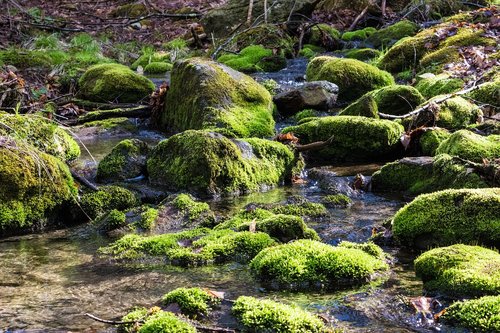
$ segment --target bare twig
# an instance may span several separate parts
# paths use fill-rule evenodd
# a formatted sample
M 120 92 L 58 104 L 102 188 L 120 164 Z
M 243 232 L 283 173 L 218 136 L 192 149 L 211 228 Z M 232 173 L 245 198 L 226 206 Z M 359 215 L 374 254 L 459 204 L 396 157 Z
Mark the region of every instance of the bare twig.
M 89 313 L 85 313 L 85 317 L 86 316 L 96 321 L 103 323 L 114 325 L 132 324 L 139 323 L 143 323 L 144 321 L 143 319 L 132 321 L 118 321 L 108 320 L 102 319 L 93 315 Z
M 247 16 L 247 21 L 246 19 L 247 26 L 250 26 L 251 24 L 252 19 L 253 9 L 254 0 L 249 0 L 249 4 Z
M 351 31 L 356 27 L 356 26 L 361 19 L 365 16 L 370 6 L 371 5 L 367 5 L 363 10 L 355 19 L 348 29 L 346 30 Z

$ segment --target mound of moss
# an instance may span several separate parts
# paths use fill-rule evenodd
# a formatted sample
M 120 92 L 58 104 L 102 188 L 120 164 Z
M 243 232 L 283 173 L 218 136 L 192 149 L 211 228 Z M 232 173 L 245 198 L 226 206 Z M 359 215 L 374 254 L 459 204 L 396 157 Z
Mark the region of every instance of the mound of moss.
M 155 86 L 150 80 L 143 76 L 137 74 L 125 66 L 118 64 L 99 64 L 91 67 L 83 74 L 79 81 L 79 95 L 83 98 L 96 102 L 109 102 L 134 103 L 146 98 L 155 90 Z
M 378 50 L 369 48 L 362 48 L 360 49 L 352 49 L 348 50 L 344 53 L 345 57 L 362 61 L 366 61 L 377 58 L 382 54 Z
M 146 143 L 137 139 L 128 139 L 122 141 L 116 145 L 108 155 L 107 155 L 99 162 L 97 170 L 97 179 L 102 182 L 110 182 L 124 180 L 137 177 L 145 172 L 146 166 L 146 157 L 149 149 Z
M 438 248 L 428 251 L 419 256 L 415 261 L 415 270 L 417 275 L 422 278 L 426 290 L 435 293 L 444 293 L 451 296 L 458 297 L 474 297 L 486 295 L 500 295 L 500 255 L 498 252 L 478 246 L 472 246 L 460 244 L 456 244 L 448 247 Z
M 474 90 L 467 95 L 469 97 L 473 99 L 475 103 L 482 104 L 487 104 L 494 107 L 497 111 L 500 107 L 500 80 L 497 79 L 496 81 L 486 83 L 477 89 Z
M 331 144 L 326 147 L 316 150 L 308 157 L 315 160 L 328 162 L 335 161 L 358 161 L 378 159 L 398 154 L 401 147 L 399 139 L 404 130 L 400 124 L 391 121 L 374 119 L 357 116 L 332 116 L 313 119 L 302 124 L 285 128 L 282 133 L 292 133 L 299 138 L 301 144 L 305 144 L 320 141 L 325 141 L 334 136 Z
M 101 186 L 98 191 L 85 193 L 81 196 L 80 205 L 87 216 L 93 219 L 102 215 L 113 209 L 122 210 L 136 206 L 139 202 L 135 195 L 130 191 L 124 188 L 117 186 Z
M 282 56 L 273 56 L 273 52 L 271 49 L 267 49 L 260 45 L 250 45 L 241 50 L 238 54 L 229 53 L 223 55 L 218 58 L 218 61 L 238 71 L 246 73 L 252 73 L 261 71 L 270 72 L 278 71 L 286 66 L 286 59 Z
M 456 130 L 464 128 L 470 124 L 474 124 L 482 116 L 482 112 L 478 106 L 459 96 L 455 96 L 446 100 L 443 102 L 435 104 L 435 113 L 436 117 L 430 117 L 428 112 L 421 112 L 416 118 L 416 126 L 430 122 L 435 123 L 436 126 L 452 130 Z M 431 103 L 436 99 L 440 99 L 439 95 L 425 103 Z
M 404 245 L 426 248 L 430 246 L 443 246 L 456 243 L 496 245 L 500 243 L 500 189 L 491 188 L 489 189 L 459 189 L 445 190 L 428 194 L 423 194 L 417 197 L 413 201 L 402 208 L 395 215 L 392 223 L 394 236 Z
M 174 303 L 178 304 L 183 314 L 193 317 L 201 314 L 202 315 L 207 314 L 212 306 L 219 303 L 220 299 L 208 292 L 199 288 L 186 288 L 180 287 L 164 295 L 161 300 L 164 305 L 168 305 Z
M 41 151 L 59 158 L 66 161 L 75 160 L 80 154 L 80 149 L 76 141 L 63 129 L 54 122 L 40 116 L 34 115 L 16 115 L 4 113 L 0 113 L 0 135 L 8 136 L 17 140 L 22 141 L 36 148 Z
M 468 300 L 453 303 L 440 318 L 440 320 L 447 324 L 469 328 L 475 332 L 500 332 L 500 295 L 494 296 L 485 296 L 475 300 Z
M 376 32 L 376 29 L 372 27 L 367 27 L 365 28 L 353 31 L 347 31 L 342 34 L 341 39 L 344 41 L 361 41 L 365 40 L 370 36 Z
M 332 207 L 341 207 L 345 208 L 351 205 L 352 201 L 347 195 L 343 194 L 332 194 L 334 195 L 329 195 L 325 196 L 322 200 L 325 205 Z
M 13 139 L 6 136 L 0 136 L 0 234 L 18 233 L 30 230 L 35 230 L 56 222 L 55 218 L 63 206 L 76 198 L 77 192 L 73 179 L 66 164 L 55 157 L 40 151 L 23 141 Z
M 425 131 L 421 136 L 419 140 L 419 144 L 421 151 L 424 156 L 436 156 L 436 151 L 439 146 L 442 142 L 450 137 L 450 132 L 445 129 L 439 128 L 433 128 Z
M 485 159 L 493 159 L 500 158 L 500 135 L 481 136 L 468 130 L 461 130 L 454 133 L 448 138 L 442 142 L 436 150 L 437 154 L 445 153 L 450 155 L 457 156 L 461 158 L 480 163 Z
M 169 63 L 161 62 L 152 62 L 145 66 L 144 68 L 144 73 L 151 74 L 161 74 L 170 71 L 173 67 L 173 65 Z
M 358 60 L 352 59 L 345 59 L 326 56 L 321 56 L 313 59 L 308 65 L 306 73 L 308 81 L 317 81 L 326 80 L 339 85 L 339 100 L 352 100 L 360 97 L 367 92 L 375 89 L 394 84 L 394 79 L 390 74 L 375 67 Z
M 160 116 L 159 126 L 163 129 L 174 132 L 190 129 L 208 129 L 220 132 L 234 137 L 263 137 L 272 136 L 274 132 L 274 121 L 272 115 L 272 97 L 266 89 L 251 78 L 230 68 L 211 61 L 199 58 L 190 59 L 176 62 L 171 74 L 171 85 L 167 96 L 165 109 Z
M 120 324 L 120 331 L 128 333 L 195 333 L 197 332 L 196 328 L 187 322 L 178 318 L 177 316 L 170 312 L 163 311 L 158 307 L 154 307 L 150 309 L 140 308 L 132 311 L 122 317 L 122 321 L 128 324 Z
M 370 280 L 373 273 L 378 270 L 385 270 L 387 266 L 384 261 L 360 249 L 340 245 L 335 247 L 312 240 L 299 240 L 288 244 L 275 246 L 263 250 L 250 263 L 251 268 L 260 279 L 270 284 L 271 288 L 299 289 L 322 288 L 335 288 L 365 283 Z
M 299 163 L 291 150 L 286 146 L 280 143 L 262 139 L 231 140 L 217 133 L 198 131 L 185 131 L 159 143 L 152 151 L 147 162 L 147 167 L 151 183 L 165 185 L 174 189 L 185 189 L 209 194 L 228 193 L 235 193 L 258 190 L 264 186 L 274 186 L 291 179 L 292 175 L 300 170 Z
M 326 331 L 325 325 L 321 319 L 308 312 L 296 307 L 287 305 L 269 300 L 260 300 L 253 297 L 245 296 L 240 296 L 233 305 L 232 311 L 244 327 L 247 332 L 280 332 L 285 333 L 300 332 L 321 333 Z
M 367 38 L 367 42 L 371 44 L 376 48 L 384 48 L 390 46 L 402 38 L 415 35 L 419 29 L 417 24 L 407 20 L 403 20 L 384 28 L 379 30 L 373 33 Z

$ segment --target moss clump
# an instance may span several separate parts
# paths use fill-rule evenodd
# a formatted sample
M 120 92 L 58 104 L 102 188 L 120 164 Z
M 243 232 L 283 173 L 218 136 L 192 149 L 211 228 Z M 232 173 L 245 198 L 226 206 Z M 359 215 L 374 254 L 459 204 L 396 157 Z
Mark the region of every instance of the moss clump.
M 7 65 L 11 65 L 21 69 L 32 68 L 46 68 L 48 69 L 55 65 L 53 60 L 47 52 L 48 51 L 32 50 L 22 50 L 11 48 L 6 50 L 0 51 L 0 60 L 3 64 Z
M 359 249 L 343 247 L 335 247 L 312 240 L 299 240 L 292 243 L 271 247 L 263 250 L 250 263 L 251 268 L 259 277 L 263 281 L 269 282 L 273 288 L 283 288 L 298 289 L 323 287 L 332 288 L 363 283 L 367 282 L 374 271 L 386 269 L 387 265 L 381 260 Z
M 38 150 L 30 145 L 6 136 L 0 136 L 0 234 L 9 233 L 16 233 L 48 224 L 54 222 L 51 218 L 58 214 L 58 209 L 75 198 L 77 191 L 67 165 L 59 159 Z
M 204 202 L 198 202 L 194 201 L 192 197 L 188 194 L 181 194 L 177 196 L 172 202 L 175 207 L 181 211 L 187 214 L 190 220 L 194 220 L 199 219 L 201 215 L 205 213 L 210 211 L 210 208 L 208 204 Z
M 148 173 L 152 183 L 161 184 L 177 189 L 187 189 L 209 194 L 226 193 L 234 193 L 257 190 L 263 186 L 274 186 L 290 179 L 298 162 L 293 153 L 287 146 L 279 143 L 261 139 L 231 140 L 219 134 L 200 131 L 185 131 L 159 143 L 153 150 L 147 162 Z
M 101 64 L 90 67 L 79 80 L 80 91 L 79 94 L 84 98 L 97 102 L 109 102 L 132 103 L 137 102 L 149 96 L 154 91 L 155 87 L 153 83 L 148 79 L 135 73 L 127 67 L 119 64 Z
M 178 288 L 166 294 L 162 298 L 162 304 L 167 305 L 174 303 L 178 304 L 183 314 L 194 317 L 201 314 L 202 315 L 208 314 L 210 307 L 219 303 L 220 299 L 214 296 L 206 291 L 199 288 Z
M 479 88 L 469 93 L 467 96 L 473 99 L 475 103 L 482 104 L 487 104 L 494 107 L 497 111 L 500 107 L 500 81 L 498 80 L 493 82 L 489 82 L 485 84 Z
M 193 333 L 197 332 L 196 328 L 187 322 L 180 319 L 172 313 L 159 310 L 159 311 L 147 317 L 147 318 L 138 331 L 138 333 Z
M 76 141 L 64 130 L 55 123 L 42 117 L 34 115 L 15 115 L 3 113 L 0 116 L 0 124 L 5 125 L 0 127 L 0 135 L 8 136 L 16 140 L 20 140 L 29 144 L 46 153 L 57 157 L 63 160 L 68 161 L 76 159 L 80 154 L 80 149 Z
M 130 67 L 132 70 L 136 70 L 140 65 L 145 70 L 147 66 L 153 63 L 163 63 L 168 65 L 170 61 L 170 53 L 166 52 L 155 52 L 151 49 L 144 49 L 142 55 L 134 61 Z
M 233 313 L 248 331 L 255 332 L 262 332 L 267 331 L 287 333 L 298 332 L 303 332 L 320 333 L 327 331 L 321 319 L 308 312 L 301 309 L 269 300 L 260 300 L 253 297 L 245 296 L 240 296 L 233 305 L 232 310 Z
M 354 102 L 350 104 L 344 109 L 340 113 L 339 115 L 346 116 L 360 116 L 370 118 L 379 118 L 378 111 L 378 107 L 376 101 L 369 92 L 358 99 Z
M 361 49 L 352 49 L 345 52 L 345 57 L 362 61 L 365 61 L 377 58 L 381 55 L 380 51 L 374 49 L 368 48 L 363 48 Z
M 372 27 L 368 27 L 363 29 L 352 31 L 348 31 L 343 33 L 341 37 L 342 40 L 347 41 L 361 41 L 365 40 L 370 36 L 376 32 L 376 29 Z
M 416 198 L 397 212 L 392 222 L 394 235 L 402 244 L 410 246 L 416 245 L 420 248 L 425 248 L 429 246 L 442 246 L 457 243 L 478 244 L 500 244 L 500 189 L 459 189 L 457 190 L 447 190 L 421 195 Z
M 380 70 L 373 66 L 354 59 L 344 59 L 325 56 L 321 56 L 313 59 L 309 64 L 307 68 L 306 74 L 308 81 L 313 81 L 326 80 L 334 83 L 339 86 L 339 100 L 352 100 L 358 98 L 365 93 L 372 90 L 394 84 L 394 79 L 389 73 Z
M 319 116 L 319 112 L 315 110 L 311 109 L 308 109 L 300 111 L 293 116 L 293 119 L 297 122 L 299 122 L 304 119 L 309 118 L 314 118 Z
M 129 179 L 139 176 L 145 172 L 146 156 L 149 150 L 146 143 L 137 139 L 128 139 L 122 141 L 116 145 L 108 155 L 107 155 L 99 162 L 97 170 L 97 179 L 102 182 L 109 182 Z
M 140 216 L 140 220 L 138 222 L 138 226 L 143 229 L 146 230 L 151 230 L 154 228 L 156 220 L 158 216 L 158 210 L 154 208 L 148 207 L 142 212 Z
M 96 223 L 97 226 L 100 231 L 108 231 L 116 229 L 125 225 L 126 225 L 126 217 L 125 213 L 116 209 L 110 210 L 107 214 L 102 216 Z
M 217 63 L 199 58 L 193 58 L 188 60 L 176 62 L 172 72 L 171 86 L 167 95 L 166 108 L 160 116 L 159 127 L 171 131 L 181 131 L 189 129 L 208 129 L 221 132 L 228 135 L 238 137 L 263 137 L 272 136 L 274 132 L 274 121 L 272 115 L 273 106 L 271 96 L 267 90 L 249 77 Z
M 87 128 L 92 127 L 96 128 L 98 134 L 102 132 L 103 133 L 107 133 L 111 130 L 116 130 L 122 132 L 131 132 L 133 133 L 138 131 L 138 129 L 135 125 L 129 118 L 123 117 L 114 118 L 102 120 L 98 120 L 87 122 L 81 126 L 83 128 Z M 88 114 L 92 112 L 86 113 Z
M 445 74 L 442 74 L 434 76 L 428 77 L 419 80 L 415 87 L 426 99 L 428 99 L 439 95 L 452 93 L 461 90 L 464 84 L 462 80 L 455 78 L 451 78 Z
M 419 144 L 423 155 L 426 156 L 436 156 L 436 151 L 440 144 L 451 136 L 450 132 L 445 129 L 439 128 L 428 130 L 423 133 L 419 140 Z
M 404 191 L 413 194 L 418 194 L 453 188 L 484 188 L 489 186 L 477 173 L 470 172 L 467 166 L 462 163 L 455 160 L 449 155 L 443 154 L 437 156 L 433 159 L 427 158 L 405 159 L 384 165 L 382 169 L 373 174 L 372 181 L 372 186 L 374 191 Z M 418 161 L 423 159 L 427 161 L 423 163 Z
M 461 57 L 459 51 L 459 47 L 455 46 L 451 46 L 447 47 L 444 47 L 428 53 L 422 57 L 419 64 L 421 71 L 435 73 L 439 73 L 443 72 L 444 66 L 446 64 L 460 61 Z
M 476 123 L 477 119 L 482 116 L 482 112 L 478 106 L 459 96 L 455 96 L 441 103 L 436 104 L 435 111 L 436 116 L 434 121 L 436 126 L 452 130 L 457 130 L 465 127 L 470 124 Z M 416 118 L 416 125 L 418 126 L 429 122 L 429 113 L 420 113 Z M 431 103 L 433 100 L 441 98 L 438 96 L 425 103 Z
M 299 216 L 318 217 L 326 215 L 327 211 L 324 205 L 318 203 L 306 202 L 298 203 L 280 204 L 269 207 L 270 211 L 276 214 L 283 214 Z
M 246 73 L 251 73 L 261 71 L 277 71 L 287 66 L 284 57 L 277 56 L 277 61 L 273 62 L 272 59 L 274 59 L 272 50 L 267 49 L 260 45 L 251 45 L 241 50 L 240 54 L 226 54 L 219 57 L 218 61 L 236 70 Z
M 151 74 L 159 74 L 167 72 L 171 70 L 173 66 L 172 64 L 163 62 L 150 62 L 144 69 L 144 73 Z
M 454 133 L 447 139 L 442 142 L 436 150 L 437 155 L 443 153 L 463 158 L 472 161 L 480 163 L 485 159 L 495 159 L 500 157 L 500 135 L 492 135 L 485 137 L 476 134 L 468 130 L 461 130 Z
M 111 209 L 123 210 L 137 205 L 138 201 L 134 194 L 128 190 L 117 186 L 101 186 L 99 191 L 82 194 L 80 203 L 81 207 L 88 216 L 93 219 L 102 215 Z
M 443 322 L 456 326 L 460 326 L 468 328 L 476 332 L 500 332 L 500 296 L 485 296 L 475 300 L 469 300 L 453 303 L 440 318 Z
M 419 256 L 415 261 L 415 268 L 417 275 L 421 277 L 424 283 L 425 289 L 434 293 L 444 293 L 448 295 L 457 297 L 470 296 L 474 297 L 492 294 L 497 296 L 500 292 L 500 255 L 498 252 L 477 246 L 472 246 L 460 244 L 456 244 L 448 247 L 434 249 L 426 252 Z
M 385 28 L 379 30 L 375 32 L 368 37 L 367 42 L 372 44 L 375 48 L 379 48 L 386 47 L 390 46 L 402 38 L 415 35 L 419 29 L 417 24 L 407 20 L 403 20 L 396 23 Z
M 343 194 L 336 194 L 334 195 L 328 195 L 323 198 L 323 203 L 326 205 L 336 207 L 347 207 L 352 204 L 352 200 L 347 196 Z
M 285 133 L 293 132 L 296 136 L 300 138 L 302 144 L 328 140 L 333 135 L 333 142 L 328 146 L 315 151 L 314 156 L 315 159 L 327 161 L 360 161 L 370 159 L 380 159 L 398 152 L 400 148 L 400 144 L 399 139 L 404 130 L 402 126 L 394 122 L 386 120 L 381 120 L 355 116 L 333 116 L 329 117 L 324 117 L 312 120 L 297 126 L 286 127 L 283 131 Z

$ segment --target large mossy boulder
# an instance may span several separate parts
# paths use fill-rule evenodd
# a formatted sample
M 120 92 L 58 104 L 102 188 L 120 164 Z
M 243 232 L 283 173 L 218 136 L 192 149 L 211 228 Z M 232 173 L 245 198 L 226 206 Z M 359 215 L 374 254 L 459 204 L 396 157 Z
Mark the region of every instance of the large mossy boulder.
M 321 56 L 313 59 L 309 64 L 307 68 L 306 75 L 308 81 L 318 81 L 325 80 L 339 85 L 339 100 L 344 101 L 349 101 L 360 97 L 369 91 L 394 84 L 394 78 L 387 72 L 380 70 L 374 66 L 370 65 L 358 60 L 352 59 L 347 59 L 325 56 Z
M 212 195 L 244 192 L 257 190 L 263 187 L 272 187 L 289 180 L 294 172 L 299 172 L 300 168 L 299 161 L 290 148 L 280 143 L 263 139 L 252 138 L 250 139 L 232 140 L 220 134 L 211 132 L 190 130 L 173 136 L 161 142 L 153 149 L 147 162 L 147 169 L 151 183 L 166 186 L 176 190 L 183 189 Z
M 404 132 L 404 128 L 400 124 L 387 120 L 381 120 L 355 116 L 330 116 L 328 117 L 316 118 L 300 125 L 288 127 L 283 130 L 284 134 L 291 132 L 299 138 L 301 144 L 306 144 L 321 141 L 326 141 L 333 136 L 330 144 L 323 148 L 313 151 L 308 157 L 314 160 L 327 162 L 336 161 L 363 161 L 377 159 L 381 159 L 398 154 L 402 148 L 400 141 L 400 136 Z
M 384 165 L 380 170 L 373 174 L 371 181 L 373 192 L 402 191 L 412 194 L 418 194 L 431 192 L 439 190 L 457 188 L 485 188 L 489 185 L 476 173 L 469 170 L 467 166 L 462 162 L 455 160 L 449 155 L 444 154 L 433 157 L 409 157 Z
M 76 198 L 77 192 L 73 179 L 66 164 L 57 158 L 42 152 L 24 141 L 5 136 L 0 136 L 0 235 L 20 233 L 37 230 L 52 226 L 57 222 L 55 218 L 61 212 L 61 208 Z
M 453 303 L 440 318 L 440 320 L 449 325 L 465 327 L 475 332 L 500 332 L 500 295 L 493 296 L 485 296 L 478 299 L 468 300 Z
M 267 90 L 250 77 L 218 63 L 200 58 L 194 58 L 176 62 L 171 74 L 171 85 L 167 95 L 165 108 L 159 117 L 159 127 L 170 132 L 177 132 L 192 129 L 208 129 L 220 132 L 227 135 L 238 137 L 265 137 L 272 136 L 274 132 L 274 121 L 272 115 L 273 106 L 271 96 Z
M 500 254 L 496 251 L 477 246 L 472 246 L 460 244 L 456 244 L 448 247 L 437 248 L 426 252 L 419 256 L 415 261 L 415 268 L 416 274 L 422 278 L 426 290 L 434 293 L 445 294 L 457 297 L 474 297 L 486 295 L 500 295 Z
M 386 48 L 390 46 L 402 38 L 415 35 L 419 29 L 417 24 L 407 20 L 403 20 L 384 28 L 377 31 L 372 34 L 367 38 L 367 42 L 371 44 L 376 48 Z
M 500 189 L 496 188 L 486 189 L 459 189 L 445 190 L 419 196 L 398 211 L 392 220 L 392 228 L 395 238 L 404 245 L 424 249 L 434 246 L 444 246 L 457 243 L 495 245 L 500 244 Z
M 455 156 L 475 162 L 481 163 L 485 159 L 495 159 L 500 158 L 500 135 L 481 136 L 468 130 L 461 130 L 454 133 L 448 138 L 442 142 L 436 150 L 437 155 L 443 153 Z
M 4 113 L 0 113 L 0 135 L 5 135 L 24 142 L 35 147 L 41 151 L 59 158 L 65 161 L 75 160 L 80 154 L 80 148 L 76 141 L 61 127 L 54 122 L 40 116 L 34 115 L 16 115 Z
M 99 64 L 91 67 L 83 74 L 79 81 L 79 95 L 83 98 L 96 102 L 108 102 L 135 103 L 147 98 L 155 89 L 154 84 L 149 79 L 134 72 L 129 68 L 123 65 L 117 64 Z
M 97 179 L 101 182 L 106 182 L 121 181 L 137 177 L 145 173 L 146 169 L 146 159 L 149 148 L 145 142 L 137 139 L 126 139 L 117 144 L 108 155 L 107 155 L 99 162 L 97 170 Z
M 325 288 L 329 289 L 355 285 L 368 282 L 376 271 L 387 269 L 387 265 L 379 255 L 382 251 L 375 251 L 377 255 L 369 249 L 378 248 L 375 244 L 358 248 L 347 242 L 347 246 L 340 245 L 336 247 L 312 240 L 300 240 L 287 244 L 270 247 L 262 251 L 251 261 L 250 266 L 257 276 L 272 288 L 277 289 L 293 289 L 291 290 Z
M 443 74 L 435 75 L 431 73 L 427 73 L 424 77 L 419 80 L 415 86 L 416 89 L 427 99 L 440 95 L 453 93 L 462 89 L 464 84 L 463 80 L 456 78 L 450 78 L 449 75 Z

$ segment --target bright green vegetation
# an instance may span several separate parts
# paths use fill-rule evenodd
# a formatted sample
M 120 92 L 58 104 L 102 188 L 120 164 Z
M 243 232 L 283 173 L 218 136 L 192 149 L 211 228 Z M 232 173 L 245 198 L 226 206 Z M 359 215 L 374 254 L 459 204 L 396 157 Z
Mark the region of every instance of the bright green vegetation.
M 361 49 L 353 49 L 347 50 L 344 54 L 346 58 L 357 59 L 355 60 L 365 61 L 377 58 L 382 54 L 378 50 L 369 48 L 363 48 Z
M 109 102 L 132 103 L 137 102 L 148 97 L 154 91 L 155 87 L 153 83 L 148 79 L 142 76 L 137 74 L 125 66 L 117 64 L 99 64 L 89 68 L 79 80 L 80 94 L 82 97 L 95 102 Z
M 108 155 L 107 155 L 99 162 L 97 170 L 97 179 L 102 182 L 109 182 L 129 179 L 141 175 L 145 170 L 146 156 L 148 152 L 148 147 L 146 143 L 137 139 L 128 139 L 122 141 L 116 145 Z
M 211 61 L 199 58 L 192 58 L 188 60 L 176 62 L 171 74 L 171 85 L 167 97 L 165 110 L 160 116 L 160 128 L 174 132 L 190 129 L 208 129 L 235 137 L 263 137 L 272 136 L 274 132 L 274 121 L 272 115 L 273 106 L 271 96 L 265 88 L 248 76 Z
M 455 130 L 463 128 L 470 124 L 475 124 L 478 117 L 482 115 L 482 112 L 478 106 L 473 104 L 460 96 L 455 96 L 441 103 L 437 104 L 436 114 L 437 112 L 436 126 L 452 130 Z M 421 118 L 417 117 L 417 124 L 428 116 L 422 113 L 421 114 Z M 439 99 L 440 95 L 429 101 L 427 102 L 431 102 L 435 99 Z
M 378 270 L 388 269 L 385 262 L 374 256 L 362 250 L 348 245 L 347 247 L 341 246 L 335 247 L 313 240 L 299 240 L 292 243 L 270 247 L 259 253 L 250 263 L 251 268 L 260 279 L 269 283 L 273 287 L 293 289 L 325 288 L 335 288 L 369 282 L 371 274 Z
M 352 201 L 347 195 L 341 194 L 335 194 L 333 195 L 328 195 L 323 198 L 323 203 L 326 205 L 336 207 L 348 207 L 352 202 Z
M 417 108 L 418 105 L 422 104 L 425 100 L 418 90 L 410 86 L 400 85 L 391 85 L 367 93 L 351 104 L 340 113 L 342 115 L 361 116 L 378 118 L 378 111 L 388 114 L 397 115 L 402 115 L 412 111 Z
M 148 207 L 141 213 L 141 215 L 138 224 L 139 227 L 145 230 L 151 230 L 154 228 L 156 220 L 158 216 L 158 210 L 154 208 Z
M 271 50 L 276 50 L 278 55 L 287 57 L 291 57 L 293 54 L 293 48 L 295 41 L 287 34 L 285 30 L 273 24 L 261 24 L 239 34 L 233 39 L 231 44 L 227 47 L 232 51 L 239 51 L 249 46 L 258 45 Z
M 242 209 L 238 212 L 232 216 L 216 226 L 214 229 L 218 230 L 230 228 L 234 228 L 234 229 L 238 228 L 242 225 L 249 225 L 253 221 L 260 221 L 276 215 L 270 211 L 266 209 L 260 208 L 256 208 L 251 210 Z
M 488 104 L 497 108 L 500 108 L 500 79 L 493 82 L 489 82 L 485 84 L 479 88 L 469 93 L 467 96 L 471 98 L 478 104 Z
M 0 136 L 0 234 L 7 232 L 16 232 L 31 229 L 41 228 L 55 221 L 50 218 L 56 216 L 62 207 L 76 198 L 77 192 L 73 179 L 66 164 L 57 158 L 40 151 L 23 141 L 14 139 L 8 136 Z
M 286 59 L 282 56 L 273 56 L 273 53 L 271 49 L 267 49 L 260 45 L 252 45 L 244 48 L 237 54 L 228 53 L 223 55 L 218 58 L 218 61 L 236 70 L 246 73 L 251 73 L 261 71 L 271 72 L 280 70 L 286 66 Z
M 328 140 L 332 135 L 334 136 L 332 144 L 326 147 L 315 151 L 314 156 L 316 159 L 330 162 L 334 160 L 339 161 L 360 161 L 370 159 L 379 159 L 396 153 L 400 148 L 400 143 L 399 139 L 404 130 L 401 125 L 391 121 L 375 119 L 357 116 L 332 116 L 314 119 L 300 125 L 288 127 L 283 130 L 284 133 L 293 132 L 296 136 L 300 138 L 302 144 Z
M 410 21 L 406 20 L 402 20 L 385 28 L 379 30 L 373 33 L 367 38 L 367 42 L 372 44 L 376 48 L 382 48 L 387 47 L 393 44 L 397 41 L 405 37 L 412 36 L 416 34 L 418 30 L 418 25 Z
M 93 219 L 100 216 L 113 209 L 122 210 L 136 206 L 138 204 L 138 200 L 132 192 L 124 188 L 116 186 L 103 186 L 97 191 L 84 193 L 81 197 L 80 205 L 83 210 L 89 217 Z
M 212 306 L 219 303 L 220 299 L 214 296 L 206 291 L 199 288 L 178 288 L 166 294 L 162 298 L 162 304 L 167 305 L 174 303 L 178 304 L 183 314 L 194 317 L 200 314 L 207 314 Z
M 174 198 L 172 202 L 173 205 L 182 212 L 188 215 L 190 221 L 199 219 L 204 213 L 210 212 L 210 208 L 208 204 L 204 202 L 197 202 L 188 194 L 180 194 Z
M 138 131 L 138 129 L 135 125 L 129 118 L 123 117 L 117 117 L 119 118 L 114 118 L 102 120 L 98 120 L 87 122 L 81 126 L 85 128 L 94 127 L 100 132 L 108 132 L 113 130 L 123 132 L 131 132 L 133 133 Z M 98 111 L 92 111 L 86 114 L 96 112 L 100 112 Z
M 497 296 L 485 296 L 475 300 L 468 300 L 460 302 L 456 302 L 446 309 L 446 312 L 439 319 L 448 324 L 465 327 L 477 332 L 500 332 L 500 296 L 496 295 Z
M 345 59 L 326 56 L 322 56 L 312 59 L 307 68 L 306 74 L 308 81 L 326 80 L 334 83 L 339 86 L 339 100 L 353 100 L 360 97 L 367 92 L 375 89 L 394 84 L 394 79 L 390 74 L 375 67 L 358 60 L 352 59 Z
M 106 214 L 101 217 L 100 217 L 98 221 L 96 221 L 96 224 L 100 230 L 106 231 L 113 230 L 120 227 L 124 226 L 126 223 L 126 217 L 125 213 L 116 209 L 113 209 Z
M 425 131 L 420 138 L 419 142 L 422 153 L 425 156 L 432 156 L 436 155 L 436 151 L 439 146 L 442 142 L 450 137 L 450 132 L 445 129 L 437 128 Z
M 352 31 L 348 31 L 343 33 L 341 37 L 342 40 L 347 41 L 351 41 L 358 40 L 360 41 L 365 40 L 370 36 L 376 32 L 376 29 L 372 27 L 368 27 L 363 29 Z
M 159 62 L 152 62 L 145 66 L 144 68 L 144 73 L 151 74 L 159 74 L 164 73 L 171 70 L 173 67 L 173 65 L 169 63 Z
M 159 64 L 163 64 L 161 66 L 169 65 L 172 66 L 170 63 L 170 53 L 166 52 L 156 52 L 151 48 L 144 48 L 140 57 L 134 61 L 130 67 L 132 70 L 136 70 L 139 66 L 143 67 L 145 73 L 147 67 L 152 64 L 158 64 L 153 66 L 153 68 Z
M 319 116 L 319 115 L 318 111 L 311 109 L 306 109 L 301 111 L 300 111 L 293 116 L 294 120 L 297 122 L 299 122 L 304 119 L 309 118 L 314 118 Z
M 500 295 L 500 255 L 498 252 L 478 246 L 472 246 L 460 244 L 456 244 L 448 247 L 434 249 L 426 252 L 419 256 L 415 261 L 415 268 L 417 275 L 421 277 L 424 283 L 425 289 L 434 293 L 444 293 L 451 296 L 470 296 L 474 297 L 486 295 Z
M 0 124 L 4 124 L 0 128 L 0 135 L 4 135 L 33 146 L 41 151 L 59 158 L 65 161 L 75 160 L 80 154 L 80 149 L 77 143 L 63 128 L 59 127 L 56 123 L 37 115 L 16 115 L 4 113 L 0 113 Z
M 147 162 L 148 173 L 152 183 L 165 185 L 175 189 L 187 189 L 209 194 L 226 193 L 234 193 L 257 190 L 262 186 L 274 186 L 291 179 L 292 174 L 300 172 L 301 165 L 289 147 L 280 143 L 261 139 L 231 140 L 219 134 L 201 131 L 185 131 L 159 143 L 152 151 Z
M 185 321 L 180 319 L 172 313 L 163 311 L 159 307 L 154 307 L 149 310 L 145 308 L 140 308 L 133 311 L 122 317 L 122 321 L 129 322 L 137 321 L 137 324 L 122 324 L 119 328 L 126 333 L 196 333 L 197 331 L 194 326 Z
M 484 137 L 467 130 L 461 130 L 454 133 L 447 139 L 442 142 L 436 150 L 437 154 L 445 153 L 450 155 L 457 156 L 461 158 L 480 163 L 485 159 L 494 159 L 500 157 L 500 135 L 492 135 Z
M 490 188 L 492 189 L 467 189 L 445 190 L 428 194 L 422 194 L 397 212 L 393 220 L 393 234 L 403 245 L 412 246 L 424 243 L 423 248 L 430 246 L 443 246 L 456 243 L 498 245 L 500 241 L 500 189 Z
M 439 190 L 457 188 L 484 188 L 489 186 L 477 173 L 471 172 L 467 166 L 446 154 L 442 154 L 435 157 L 430 163 L 423 165 L 409 161 L 405 159 L 384 165 L 380 170 L 373 174 L 372 179 L 372 186 L 374 191 L 402 191 L 414 194 L 418 194 L 431 192 Z
M 248 332 L 277 332 L 286 333 L 305 332 L 316 333 L 327 332 L 322 320 L 312 314 L 297 307 L 287 305 L 269 300 L 260 300 L 253 297 L 245 296 L 240 296 L 233 305 L 232 310 L 233 313 L 243 325 Z
M 319 217 L 327 214 L 327 211 L 323 204 L 318 203 L 306 202 L 302 202 L 304 203 L 278 204 L 273 207 L 270 207 L 270 211 L 276 214 L 283 214 L 299 216 Z

